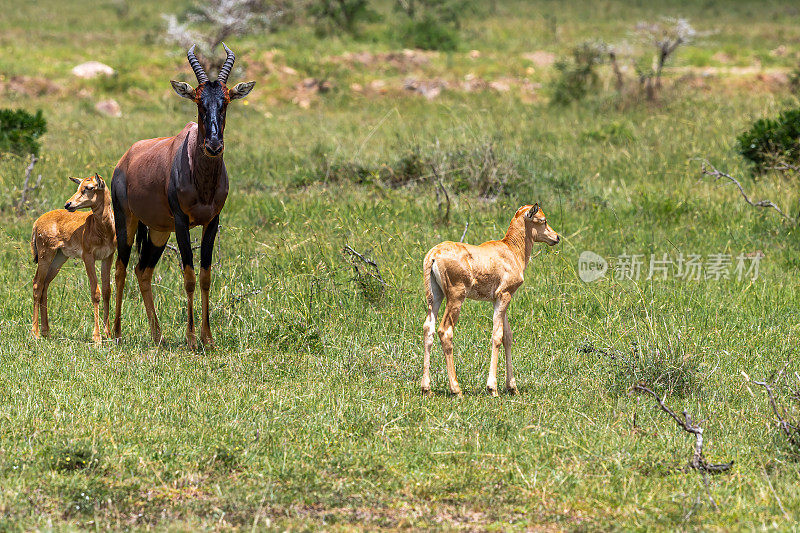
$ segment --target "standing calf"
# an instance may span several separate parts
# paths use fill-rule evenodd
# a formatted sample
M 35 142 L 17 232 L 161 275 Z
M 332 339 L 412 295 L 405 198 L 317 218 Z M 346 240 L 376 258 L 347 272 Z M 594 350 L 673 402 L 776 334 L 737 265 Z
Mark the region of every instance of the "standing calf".
M 101 295 L 97 281 L 95 262 L 102 259 L 102 295 L 104 303 L 104 323 L 106 336 L 109 332 L 110 273 L 116 242 L 110 192 L 101 177 L 96 174 L 85 179 L 69 178 L 78 185 L 78 190 L 66 203 L 63 209 L 47 212 L 36 220 L 33 227 L 31 243 L 34 263 L 38 263 L 33 283 L 33 319 L 32 334 L 36 337 L 49 335 L 49 323 L 47 313 L 47 293 L 50 284 L 68 258 L 82 258 L 89 278 L 91 294 L 94 310 L 94 320 L 93 341 L 98 342 L 102 340 L 99 324 L 99 303 Z M 89 207 L 91 212 L 76 212 L 76 210 Z M 40 311 L 42 325 L 40 333 L 39 318 Z
M 425 256 L 423 272 L 427 304 L 427 315 L 424 325 L 424 363 L 421 387 L 424 394 L 430 394 L 430 356 L 438 312 L 443 299 L 447 300 L 438 333 L 445 358 L 450 391 L 458 396 L 462 394 L 456 378 L 452 348 L 453 331 L 465 298 L 493 302 L 494 306 L 491 359 L 487 387 L 492 396 L 497 396 L 497 372 L 500 344 L 504 346 L 506 365 L 506 388 L 513 393 L 517 392 L 511 361 L 511 349 L 512 335 L 506 315 L 508 306 L 513 295 L 523 282 L 523 274 L 529 260 L 534 242 L 543 242 L 552 246 L 558 244 L 560 237 L 547 223 L 545 215 L 537 205 L 520 207 L 514 216 L 505 237 L 498 241 L 489 241 L 477 246 L 447 241 L 434 246 Z

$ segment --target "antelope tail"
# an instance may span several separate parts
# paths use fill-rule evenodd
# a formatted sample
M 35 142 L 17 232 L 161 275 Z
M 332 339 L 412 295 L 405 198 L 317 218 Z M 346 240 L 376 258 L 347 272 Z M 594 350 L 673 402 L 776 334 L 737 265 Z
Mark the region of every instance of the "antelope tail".
M 37 264 L 38 262 L 38 252 L 36 244 L 36 238 L 35 228 L 32 233 L 31 242 L 31 247 L 33 258 L 32 256 L 33 263 Z
M 424 258 L 423 269 L 423 275 L 426 299 L 426 301 L 429 307 L 433 306 L 435 301 L 441 301 L 444 293 L 440 285 L 434 272 L 435 264 L 435 260 L 430 253 Z

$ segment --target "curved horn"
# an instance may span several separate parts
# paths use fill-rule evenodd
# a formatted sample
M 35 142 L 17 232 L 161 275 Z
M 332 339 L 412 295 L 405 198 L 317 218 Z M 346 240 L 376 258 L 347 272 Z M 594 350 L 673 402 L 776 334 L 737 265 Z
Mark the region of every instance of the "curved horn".
M 209 79 L 201 65 L 194 54 L 195 45 L 194 43 L 187 53 L 187 57 L 190 64 L 196 76 L 198 83 L 201 84 L 205 83 L 209 81 Z
M 224 63 L 219 72 L 217 80 L 224 84 L 228 81 L 227 80 L 234 63 L 235 59 L 235 54 L 228 48 L 223 41 L 222 45 L 228 55 Z

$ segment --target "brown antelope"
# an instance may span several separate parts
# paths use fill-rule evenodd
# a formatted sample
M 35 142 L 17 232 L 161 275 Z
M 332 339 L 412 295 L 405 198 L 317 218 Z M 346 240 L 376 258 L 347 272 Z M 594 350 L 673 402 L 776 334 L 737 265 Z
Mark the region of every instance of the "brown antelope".
M 199 278 L 202 300 L 201 341 L 210 348 L 213 343 L 209 322 L 209 296 L 213 247 L 219 224 L 219 216 L 228 195 L 228 178 L 223 158 L 223 137 L 227 105 L 233 100 L 246 97 L 256 82 L 239 83 L 230 90 L 226 84 L 235 60 L 233 52 L 223 43 L 227 56 L 216 80 L 211 82 L 194 54 L 194 45 L 186 55 L 198 81 L 196 89 L 184 82 L 171 81 L 177 95 L 195 102 L 198 114 L 197 123 L 189 122 L 178 135 L 138 141 L 125 153 L 114 170 L 111 188 L 116 225 L 118 252 L 115 277 L 116 287 L 114 334 L 117 339 L 121 338 L 121 307 L 127 267 L 135 237 L 139 247 L 139 259 L 135 271 L 154 342 L 159 344 L 162 337 L 153 301 L 151 282 L 153 271 L 162 254 L 171 233 L 175 232 L 183 268 L 184 286 L 188 302 L 188 320 L 186 336 L 189 347 L 196 348 L 193 308 L 195 285 L 194 264 L 189 229 L 198 225 L 203 227 L 200 251 L 201 263 Z
M 109 336 L 110 273 L 115 247 L 114 217 L 111 206 L 111 196 L 105 183 L 98 174 L 82 179 L 69 178 L 78 185 L 78 190 L 66 203 L 63 209 L 48 212 L 39 217 L 34 224 L 31 241 L 33 260 L 37 267 L 33 283 L 33 320 L 32 333 L 36 337 L 49 335 L 49 324 L 47 312 L 47 292 L 50 284 L 68 258 L 82 258 L 88 277 L 94 311 L 93 341 L 98 342 L 102 340 L 99 322 L 99 305 L 101 293 L 98 287 L 95 262 L 101 260 L 102 297 L 104 302 L 104 312 L 103 319 L 105 334 Z M 76 212 L 76 210 L 89 207 L 91 212 Z M 42 325 L 39 330 L 39 316 L 40 312 Z
M 430 394 L 430 356 L 439 307 L 445 298 L 446 304 L 438 334 L 445 358 L 450 391 L 461 397 L 461 390 L 457 381 L 453 357 L 453 332 L 458 320 L 461 307 L 466 298 L 494 302 L 491 358 L 486 390 L 493 396 L 497 396 L 497 367 L 501 342 L 504 348 L 506 365 L 506 386 L 510 393 L 517 393 L 511 358 L 512 333 L 507 320 L 507 310 L 512 297 L 523 282 L 523 274 L 529 260 L 534 242 L 543 242 L 552 246 L 558 244 L 560 237 L 549 225 L 539 205 L 519 207 L 504 238 L 475 245 L 446 241 L 435 246 L 425 255 L 423 273 L 427 304 L 427 316 L 424 323 L 424 361 L 421 387 L 424 394 Z

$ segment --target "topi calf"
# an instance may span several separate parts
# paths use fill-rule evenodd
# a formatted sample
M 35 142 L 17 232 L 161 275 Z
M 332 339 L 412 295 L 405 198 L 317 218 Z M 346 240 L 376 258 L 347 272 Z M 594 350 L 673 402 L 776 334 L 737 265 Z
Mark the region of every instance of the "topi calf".
M 68 258 L 82 258 L 89 280 L 94 313 L 93 341 L 98 342 L 102 340 L 99 324 L 99 305 L 101 293 L 98 287 L 95 262 L 101 260 L 102 295 L 104 303 L 104 318 L 105 334 L 109 335 L 110 273 L 116 244 L 113 212 L 109 190 L 102 178 L 98 174 L 84 179 L 69 178 L 78 185 L 78 190 L 65 204 L 64 208 L 45 213 L 34 222 L 31 243 L 34 263 L 38 263 L 33 282 L 33 318 L 32 335 L 36 337 L 49 336 L 49 323 L 47 313 L 47 293 L 50 284 Z M 82 208 L 91 208 L 90 212 L 75 212 Z M 39 330 L 39 316 L 40 312 L 42 325 Z
M 513 393 L 517 392 L 511 360 L 512 333 L 507 320 L 507 309 L 513 295 L 523 282 L 523 274 L 529 260 L 534 242 L 543 242 L 552 246 L 558 244 L 560 237 L 548 224 L 544 214 L 538 204 L 519 207 L 504 238 L 475 245 L 446 241 L 435 246 L 425 255 L 423 273 L 427 304 L 427 316 L 424 323 L 424 361 L 421 387 L 424 394 L 430 394 L 430 356 L 438 312 L 442 301 L 446 299 L 445 310 L 437 333 L 445 356 L 450 391 L 458 396 L 462 394 L 456 376 L 453 358 L 453 332 L 463 303 L 466 298 L 493 302 L 494 306 L 491 359 L 487 387 L 491 396 L 497 396 L 497 369 L 500 345 L 504 346 L 506 365 L 506 388 Z

